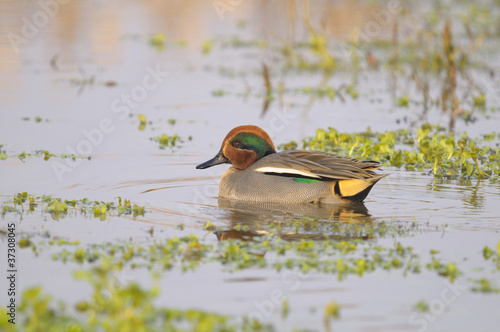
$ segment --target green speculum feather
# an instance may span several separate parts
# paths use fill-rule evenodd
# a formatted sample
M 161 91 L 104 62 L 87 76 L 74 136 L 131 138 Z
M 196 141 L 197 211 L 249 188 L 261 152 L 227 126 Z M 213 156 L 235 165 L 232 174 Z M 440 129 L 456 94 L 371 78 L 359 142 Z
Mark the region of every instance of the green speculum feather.
M 293 178 L 294 181 L 302 183 L 313 183 L 322 182 L 319 180 L 304 178 Z

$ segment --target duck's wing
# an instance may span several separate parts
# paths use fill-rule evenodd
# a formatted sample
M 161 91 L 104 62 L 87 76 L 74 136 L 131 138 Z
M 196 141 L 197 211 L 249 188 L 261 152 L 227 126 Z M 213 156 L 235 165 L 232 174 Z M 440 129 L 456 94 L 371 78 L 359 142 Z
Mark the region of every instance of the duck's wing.
M 341 180 L 358 179 L 362 180 L 380 176 L 372 170 L 379 169 L 380 165 L 377 161 L 362 161 L 357 159 L 333 155 L 328 153 L 312 151 L 284 151 L 269 156 L 265 166 L 257 168 L 255 171 L 270 174 L 285 176 L 301 177 L 328 181 L 335 180 Z

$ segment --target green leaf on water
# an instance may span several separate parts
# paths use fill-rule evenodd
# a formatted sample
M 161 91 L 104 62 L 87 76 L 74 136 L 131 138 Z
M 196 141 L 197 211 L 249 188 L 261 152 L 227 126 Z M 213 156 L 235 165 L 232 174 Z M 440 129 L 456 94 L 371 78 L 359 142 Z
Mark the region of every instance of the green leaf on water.
M 326 137 L 326 133 L 325 130 L 321 129 L 317 129 L 316 134 L 316 141 L 320 142 L 324 141 Z
M 498 288 L 488 280 L 484 278 L 481 279 L 472 281 L 477 285 L 471 289 L 473 292 L 490 293 L 499 293 L 500 289 Z
M 146 116 L 143 114 L 139 114 L 138 117 L 141 124 L 145 124 L 146 122 Z
M 25 248 L 30 246 L 31 245 L 31 241 L 27 238 L 24 238 L 20 240 L 19 243 L 20 248 Z
M 141 131 L 145 129 L 146 125 L 146 116 L 143 114 L 139 114 L 138 116 L 140 123 L 138 129 L 139 130 Z
M 483 258 L 484 256 L 485 260 L 487 260 L 492 256 L 493 252 L 487 245 L 483 250 Z
M 216 229 L 214 225 L 209 221 L 207 220 L 205 225 L 204 228 L 206 230 L 214 230 Z
M 2 152 L 1 154 L 0 152 L 0 160 L 4 160 L 8 158 L 7 154 Z
M 397 99 L 397 103 L 399 107 L 403 107 L 407 108 L 409 105 L 410 99 L 411 98 L 407 95 L 400 97 Z
M 209 54 L 211 52 L 213 45 L 213 39 L 212 39 L 205 41 L 202 45 L 202 53 L 205 55 Z
M 324 315 L 324 324 L 327 330 L 330 330 L 330 320 L 334 319 L 338 319 L 340 315 L 340 310 L 341 306 L 335 302 L 334 301 L 330 301 L 325 308 Z
M 422 301 L 417 302 L 413 307 L 414 310 L 419 312 L 424 313 L 428 312 L 430 308 L 429 307 L 428 303 L 424 300 L 420 300 Z
M 286 319 L 289 313 L 289 304 L 287 299 L 285 297 L 282 302 L 282 310 L 281 314 L 282 319 Z
M 23 293 L 23 299 L 31 300 L 37 297 L 40 293 L 42 289 L 41 290 L 41 286 L 35 286 L 37 287 L 30 288 Z
M 163 50 L 165 47 L 165 42 L 166 38 L 165 34 L 161 33 L 156 33 L 155 35 L 151 37 L 149 41 L 151 45 L 157 49 L 159 51 Z
M 474 167 L 472 164 L 468 164 L 467 167 L 467 177 L 470 177 L 473 171 Z

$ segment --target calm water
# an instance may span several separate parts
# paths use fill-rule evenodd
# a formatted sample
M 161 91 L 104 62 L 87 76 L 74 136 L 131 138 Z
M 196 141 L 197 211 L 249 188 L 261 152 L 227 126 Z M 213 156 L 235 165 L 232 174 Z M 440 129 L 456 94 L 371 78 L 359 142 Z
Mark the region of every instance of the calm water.
M 52 236 L 89 243 L 129 240 L 150 243 L 154 239 L 194 234 L 216 243 L 217 235 L 203 230 L 207 220 L 217 226 L 229 227 L 237 223 L 262 223 L 299 217 L 304 215 L 348 221 L 352 213 L 334 208 L 296 207 L 251 207 L 217 199 L 217 184 L 225 166 L 196 171 L 195 166 L 216 154 L 227 131 L 241 124 L 254 124 L 268 129 L 276 145 L 314 135 L 317 128 L 334 127 L 341 131 L 354 132 L 371 127 L 375 132 L 409 127 L 407 122 L 396 120 L 412 116 L 412 109 L 395 108 L 391 98 L 391 78 L 381 70 L 360 75 L 359 100 L 317 101 L 305 117 L 306 96 L 273 103 L 262 117 L 262 98 L 240 96 L 250 89 L 253 94 L 264 92 L 260 72 L 262 61 L 272 63 L 272 55 L 260 48 L 225 48 L 202 54 L 202 44 L 211 38 L 237 35 L 243 39 L 261 39 L 273 43 L 285 38 L 302 38 L 306 35 L 304 25 L 298 18 L 294 25 L 275 13 L 288 11 L 294 2 L 244 2 L 220 17 L 211 2 L 191 1 L 127 1 L 72 2 L 61 6 L 56 14 L 15 52 L 6 33 L 22 34 L 22 17 L 31 17 L 41 9 L 29 1 L 0 1 L 0 141 L 9 156 L 42 149 L 58 155 L 86 148 L 92 159 L 58 172 L 56 162 L 66 165 L 63 159 L 26 158 L 25 162 L 13 157 L 0 162 L 0 202 L 6 201 L 19 192 L 73 199 L 113 201 L 118 195 L 147 208 L 145 217 L 109 217 L 105 222 L 76 215 L 55 222 L 49 215 L 27 214 L 19 223 L 19 232 L 38 234 L 49 231 Z M 410 323 L 413 305 L 422 299 L 432 302 L 446 286 L 444 279 L 430 272 L 403 277 L 400 272 L 377 271 L 362 278 L 350 277 L 340 283 L 335 275 L 311 274 L 289 274 L 268 269 L 226 273 L 218 265 L 208 264 L 188 274 L 175 269 L 163 276 L 159 304 L 180 308 L 206 309 L 235 316 L 265 312 L 265 320 L 274 323 L 280 331 L 296 328 L 323 329 L 323 307 L 333 298 L 343 306 L 341 318 L 332 325 L 337 330 L 362 331 L 417 331 L 421 325 Z M 500 286 L 499 274 L 485 271 L 473 275 L 473 269 L 484 265 L 481 251 L 487 245 L 494 249 L 500 239 L 499 199 L 500 183 L 480 181 L 435 180 L 431 174 L 384 167 L 389 176 L 378 183 L 354 218 L 373 221 L 394 220 L 426 224 L 424 233 L 398 240 L 423 254 L 432 249 L 440 250 L 442 259 L 458 262 L 467 273 L 458 280 L 463 283 L 470 277 L 486 277 Z M 498 294 L 486 295 L 465 290 L 427 324 L 426 331 L 493 331 L 500 323 Z M 28 250 L 20 251 L 20 290 L 40 283 L 53 297 L 72 303 L 88 295 L 89 289 L 74 280 L 71 273 L 79 266 L 52 262 L 50 249 L 37 256 Z M 312 18 L 325 24 L 339 41 L 348 38 L 355 17 L 367 21 L 377 5 L 372 4 L 317 1 L 311 8 Z M 468 125 L 459 121 L 455 130 L 475 136 L 499 129 L 500 118 L 497 112 Z M 268 306 L 272 291 L 278 289 L 289 299 L 291 315 L 282 322 L 278 306 Z M 182 137 L 176 148 L 161 150 L 150 138 L 163 133 Z M 286 76 L 287 86 L 316 85 L 322 78 L 318 74 Z M 125 271 L 128 279 L 150 285 L 148 270 Z M 160 32 L 165 33 L 165 48 L 159 51 L 149 43 L 150 38 Z M 333 86 L 352 81 L 351 75 L 342 72 L 330 79 Z M 446 116 L 431 112 L 426 119 L 446 124 Z M 498 90 L 491 90 L 487 99 L 498 106 Z M 139 130 L 138 113 L 147 117 L 145 130 Z M 7 214 L 0 224 L 19 221 L 19 217 Z M 110 133 L 94 134 L 103 122 Z M 139 96 L 128 104 L 122 97 L 133 93 Z M 221 89 L 231 92 L 219 98 L 211 92 Z M 392 245 L 393 239 L 374 239 L 381 245 Z M 97 143 L 83 146 L 89 132 Z M 236 75 L 221 75 L 221 70 L 230 68 Z M 398 82 L 399 89 L 406 89 L 405 82 Z M 33 120 L 38 116 L 44 119 L 39 124 Z M 380 33 L 391 34 L 389 27 Z

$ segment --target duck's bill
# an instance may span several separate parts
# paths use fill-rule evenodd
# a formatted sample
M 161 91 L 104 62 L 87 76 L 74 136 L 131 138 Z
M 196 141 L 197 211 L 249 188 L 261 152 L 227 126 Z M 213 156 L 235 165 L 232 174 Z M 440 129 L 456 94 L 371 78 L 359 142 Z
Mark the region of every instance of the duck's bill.
M 215 157 L 197 166 L 196 165 L 196 169 L 204 169 L 221 164 L 226 163 L 230 163 L 229 159 L 227 159 L 223 154 L 221 150 Z

